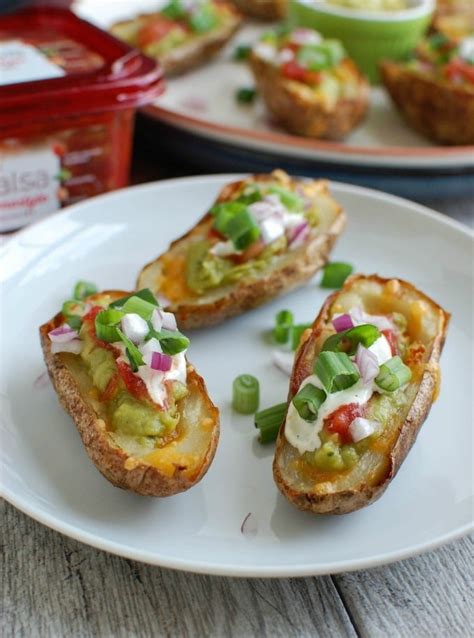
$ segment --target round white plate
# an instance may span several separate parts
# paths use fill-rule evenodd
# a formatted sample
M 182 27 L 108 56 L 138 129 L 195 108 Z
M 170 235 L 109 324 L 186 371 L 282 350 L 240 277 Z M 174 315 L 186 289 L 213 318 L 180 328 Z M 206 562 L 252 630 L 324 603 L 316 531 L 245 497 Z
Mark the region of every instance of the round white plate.
M 78 278 L 90 279 L 103 288 L 132 288 L 140 268 L 168 247 L 169 242 L 193 225 L 213 200 L 220 188 L 234 176 L 214 176 L 174 180 L 122 190 L 69 208 L 14 236 L 2 250 L 0 275 L 3 288 L 0 361 L 2 493 L 8 501 L 42 523 L 89 544 L 123 556 L 163 566 L 206 573 L 245 576 L 291 576 L 321 574 L 369 567 L 416 554 L 466 533 L 470 529 L 472 512 L 471 447 L 472 309 L 472 237 L 464 227 L 415 204 L 382 193 L 334 183 L 331 190 L 347 211 L 349 226 L 334 250 L 334 258 L 356 264 L 357 271 L 406 278 L 429 294 L 453 314 L 443 357 L 441 394 L 404 465 L 382 499 L 362 511 L 341 517 L 313 516 L 295 510 L 278 492 L 271 475 L 272 447 L 258 444 L 252 418 L 233 414 L 230 405 L 232 379 L 243 371 L 256 375 L 261 383 L 263 408 L 286 398 L 288 379 L 271 365 L 272 347 L 265 337 L 278 310 L 291 307 L 298 321 L 312 321 L 327 294 L 315 282 L 264 307 L 212 329 L 192 332 L 189 357 L 206 379 L 210 395 L 221 410 L 221 438 L 213 464 L 201 483 L 186 493 L 163 500 L 136 496 L 111 486 L 89 461 L 71 419 L 63 412 L 45 374 L 38 337 L 38 326 L 57 312 Z
M 474 146 L 447 147 L 434 145 L 407 126 L 382 88 L 372 89 L 371 107 L 367 119 L 343 142 L 332 142 L 307 139 L 289 134 L 273 123 L 260 98 L 252 106 L 239 104 L 235 99 L 237 89 L 254 85 L 252 74 L 245 64 L 232 62 L 232 56 L 237 44 L 252 44 L 261 32 L 270 28 L 269 24 L 247 21 L 220 55 L 209 63 L 180 77 L 167 80 L 165 93 L 151 106 L 144 109 L 147 114 L 167 124 L 207 140 L 256 151 L 287 160 L 309 160 L 353 167 L 401 168 L 418 173 L 422 170 L 447 171 L 455 169 L 472 170 L 474 166 Z M 83 17 L 107 30 L 116 21 L 132 18 L 139 13 L 153 11 L 167 0 L 136 0 L 132 6 L 129 0 L 105 0 L 99 4 L 96 0 L 75 0 L 74 9 Z

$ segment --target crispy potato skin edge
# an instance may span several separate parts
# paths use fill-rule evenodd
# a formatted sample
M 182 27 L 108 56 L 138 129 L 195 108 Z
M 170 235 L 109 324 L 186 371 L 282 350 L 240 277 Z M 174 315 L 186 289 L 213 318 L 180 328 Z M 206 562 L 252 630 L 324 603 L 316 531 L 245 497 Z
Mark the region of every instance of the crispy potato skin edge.
M 450 86 L 405 68 L 403 64 L 387 61 L 380 63 L 381 78 L 393 101 L 407 122 L 416 130 L 424 136 L 436 142 L 448 145 L 459 145 L 474 144 L 474 91 L 469 91 L 461 87 Z
M 51 343 L 47 334 L 59 322 L 61 314 L 58 314 L 51 320 L 41 326 L 39 330 L 42 349 L 48 372 L 61 405 L 74 421 L 88 455 L 102 475 L 115 486 L 141 495 L 161 497 L 170 496 L 185 491 L 197 483 L 206 473 L 214 457 L 219 437 L 219 412 L 208 396 L 204 381 L 193 369 L 188 375 L 188 381 L 192 392 L 198 392 L 205 403 L 208 416 L 213 419 L 212 435 L 204 458 L 192 477 L 184 476 L 178 467 L 173 477 L 166 476 L 155 467 L 139 460 L 132 470 L 125 469 L 125 463 L 130 457 L 123 449 L 110 445 L 104 422 L 82 396 L 72 375 L 60 358 L 51 352 Z M 123 296 L 128 293 L 121 293 L 117 296 Z
M 233 0 L 234 3 L 244 14 L 258 18 L 268 20 L 284 18 L 287 14 L 288 5 L 287 0 Z
M 286 483 L 279 460 L 284 446 L 289 445 L 284 435 L 284 426 L 280 429 L 273 464 L 274 479 L 279 489 L 286 498 L 299 509 L 319 514 L 346 514 L 362 508 L 372 503 L 381 496 L 395 476 L 415 441 L 419 431 L 431 408 L 437 380 L 436 376 L 438 364 L 446 336 L 450 315 L 431 299 L 408 282 L 398 279 L 402 287 L 411 289 L 422 299 L 436 307 L 442 318 L 442 329 L 435 337 L 431 353 L 414 400 L 407 416 L 401 428 L 395 444 L 391 450 L 388 459 L 387 471 L 378 484 L 373 486 L 366 484 L 357 489 L 325 494 L 316 494 L 305 492 L 299 492 Z M 305 360 L 305 356 L 320 331 L 323 324 L 328 320 L 330 307 L 339 294 L 339 290 L 328 297 L 313 325 L 311 335 L 298 351 L 290 381 L 289 400 L 293 397 L 299 386 L 295 373 Z M 356 275 L 348 279 L 344 288 L 359 279 L 369 279 L 383 284 L 390 280 L 374 275 L 367 277 Z
M 235 285 L 231 292 L 225 296 L 211 303 L 173 305 L 166 309 L 174 313 L 181 328 L 186 330 L 219 324 L 227 319 L 243 313 L 264 304 L 272 299 L 301 285 L 315 274 L 326 262 L 334 244 L 346 226 L 346 215 L 340 207 L 337 216 L 327 233 L 319 233 L 307 244 L 303 256 L 281 269 L 275 270 L 270 276 L 255 280 L 249 284 L 244 282 Z M 241 182 L 235 182 L 225 186 L 216 201 L 223 201 L 232 196 L 232 192 L 239 189 Z M 179 243 L 185 241 L 192 233 L 195 227 L 181 237 L 172 242 L 168 250 L 170 250 Z M 144 267 L 138 277 L 137 288 L 142 287 L 140 275 L 161 258 L 159 257 Z M 210 218 L 207 213 L 196 226 L 206 222 Z M 265 175 L 256 175 L 257 179 L 269 178 Z
M 369 84 L 352 61 L 348 60 L 346 64 L 350 66 L 358 81 L 360 90 L 357 98 L 347 98 L 338 100 L 334 107 L 330 109 L 314 100 L 308 99 L 306 95 L 299 95 L 293 89 L 293 83 L 281 76 L 278 68 L 254 55 L 250 55 L 250 66 L 254 75 L 258 89 L 262 96 L 267 108 L 283 127 L 293 134 L 320 139 L 339 140 L 343 138 L 360 123 L 367 113 L 369 102 Z

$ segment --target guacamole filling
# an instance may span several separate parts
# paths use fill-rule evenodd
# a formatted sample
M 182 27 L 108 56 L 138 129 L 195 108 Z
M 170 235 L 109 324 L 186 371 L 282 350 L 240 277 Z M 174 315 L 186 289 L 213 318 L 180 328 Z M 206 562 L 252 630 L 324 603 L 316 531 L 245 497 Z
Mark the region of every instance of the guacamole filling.
M 53 353 L 68 352 L 78 356 L 87 372 L 92 385 L 92 398 L 99 401 L 109 430 L 121 437 L 134 438 L 136 443 L 148 447 L 159 447 L 177 436 L 181 412 L 179 402 L 187 396 L 185 353 L 190 341 L 177 330 L 174 315 L 161 309 L 151 291 L 147 289 L 106 304 L 99 296 L 94 296 L 94 301 L 78 300 L 66 302 L 63 307 L 63 324 L 49 332 Z
M 254 55 L 275 67 L 283 78 L 299 83 L 312 90 L 314 97 L 318 97 L 330 106 L 342 98 L 356 96 L 359 90 L 359 80 L 352 67 L 347 65 L 348 56 L 341 42 L 335 39 L 325 39 L 317 31 L 306 28 L 298 28 L 291 30 L 280 28 L 280 30 L 263 34 L 259 41 L 253 48 Z
M 209 290 L 234 283 L 242 279 L 251 280 L 270 267 L 275 258 L 289 250 L 295 249 L 307 240 L 311 229 L 318 226 L 319 216 L 315 202 L 307 198 L 292 186 L 282 186 L 276 182 L 245 182 L 241 188 L 231 199 L 218 203 L 211 209 L 212 223 L 206 238 L 191 242 L 186 253 L 186 282 L 189 289 L 199 295 Z
M 409 340 L 405 316 L 397 313 L 380 316 L 370 316 L 356 306 L 349 313 L 333 316 L 331 329 L 326 331 L 321 350 L 314 363 L 312 374 L 304 379 L 289 406 L 285 428 L 285 435 L 289 443 L 298 450 L 305 462 L 321 472 L 341 472 L 350 470 L 358 461 L 361 455 L 381 438 L 394 416 L 407 405 L 406 388 L 412 376 L 412 368 L 424 351 L 424 345 Z

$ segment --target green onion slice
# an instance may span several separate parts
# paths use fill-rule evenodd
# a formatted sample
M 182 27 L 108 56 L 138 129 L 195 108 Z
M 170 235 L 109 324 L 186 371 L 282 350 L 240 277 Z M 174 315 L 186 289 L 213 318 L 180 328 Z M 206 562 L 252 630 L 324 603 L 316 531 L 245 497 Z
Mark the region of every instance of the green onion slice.
M 348 388 L 354 385 L 359 380 L 360 376 L 358 369 L 350 359 L 348 355 L 342 352 L 322 351 L 314 364 L 314 371 L 321 381 L 328 393 L 334 393 Z
M 330 262 L 324 267 L 322 280 L 321 281 L 320 286 L 324 288 L 338 289 L 341 288 L 347 278 L 353 272 L 353 266 L 347 263 L 341 262 Z
M 273 330 L 273 337 L 276 342 L 282 344 L 287 343 L 289 339 L 291 327 L 292 327 L 294 319 L 293 314 L 288 310 L 282 310 L 278 312 L 275 318 L 275 326 Z
M 137 314 L 141 317 L 147 321 L 151 320 L 152 315 L 156 308 L 156 304 L 153 304 L 138 296 L 130 296 L 126 301 L 121 308 L 122 311 L 126 313 L 133 313 Z
M 81 280 L 76 283 L 73 292 L 73 298 L 80 301 L 93 294 L 97 293 L 98 289 L 96 285 L 90 282 Z
M 144 365 L 143 356 L 139 349 L 135 345 L 119 328 L 116 328 L 119 338 L 122 341 L 126 348 L 126 353 L 130 363 L 131 368 L 133 372 L 137 372 L 139 366 Z
M 269 189 L 269 193 L 276 194 L 279 196 L 280 200 L 285 207 L 289 210 L 294 211 L 298 211 L 303 209 L 304 205 L 304 201 L 300 196 L 293 192 L 283 187 L 276 185 L 272 185 Z
M 381 335 L 379 329 L 375 326 L 371 324 L 363 324 L 330 336 L 327 338 L 322 347 L 322 351 L 344 352 L 351 356 L 356 353 L 358 345 L 361 344 L 368 349 Z
M 300 417 L 307 421 L 312 422 L 316 420 L 317 418 L 319 408 L 325 400 L 327 396 L 326 392 L 310 383 L 308 383 L 295 395 L 292 401 Z
M 185 350 L 189 347 L 190 341 L 185 335 L 178 331 L 172 331 L 164 329 L 158 332 L 154 330 L 150 323 L 150 332 L 147 338 L 147 340 L 153 337 L 159 340 L 163 351 L 165 354 L 174 355 L 179 353 Z
M 209 3 L 210 4 L 205 4 L 197 8 L 193 13 L 189 15 L 188 20 L 190 26 L 192 30 L 198 33 L 204 33 L 209 31 L 217 26 L 219 22 L 219 18 L 213 5 Z
M 278 435 L 279 429 L 284 421 L 287 409 L 287 403 L 281 403 L 263 410 L 255 414 L 255 427 L 259 429 L 259 439 L 261 444 L 269 443 L 275 441 Z
M 103 341 L 110 343 L 116 342 L 121 340 L 120 333 L 118 326 L 125 313 L 117 309 L 109 308 L 98 313 L 95 319 L 95 327 L 97 338 Z
M 156 307 L 159 307 L 159 304 L 151 290 L 147 288 L 141 290 L 133 293 L 117 300 L 113 302 L 108 306 L 111 308 L 121 308 L 127 301 L 133 297 L 138 297 L 143 300 L 148 302 Z
M 260 393 L 259 386 L 259 381 L 253 376 L 249 374 L 244 374 L 237 376 L 233 383 L 233 390 L 232 405 L 235 411 L 241 414 L 251 414 L 255 413 L 259 406 Z
M 84 312 L 85 308 L 85 304 L 81 301 L 75 300 L 68 300 L 63 304 L 61 312 L 65 319 L 67 324 L 72 328 L 76 330 L 80 329 L 82 325 L 82 316 Z
M 237 89 L 235 96 L 237 101 L 246 104 L 250 104 L 255 100 L 257 93 L 255 88 L 245 87 Z
M 298 348 L 302 335 L 304 331 L 311 327 L 311 324 L 298 324 L 293 326 L 291 332 L 292 350 L 294 351 Z
M 173 20 L 177 20 L 186 16 L 186 12 L 180 0 L 170 0 L 170 2 L 161 9 L 160 13 L 165 16 Z
M 406 365 L 403 362 L 399 356 L 395 356 L 380 366 L 379 375 L 375 378 L 375 383 L 382 389 L 389 392 L 393 392 L 410 381 L 412 374 L 411 369 Z
M 252 47 L 248 45 L 238 45 L 234 51 L 233 56 L 233 60 L 238 61 L 242 61 L 248 59 L 252 50 Z
M 245 249 L 260 237 L 260 229 L 254 218 L 246 208 L 234 215 L 228 222 L 225 228 L 225 233 L 232 241 L 237 250 L 241 250 Z

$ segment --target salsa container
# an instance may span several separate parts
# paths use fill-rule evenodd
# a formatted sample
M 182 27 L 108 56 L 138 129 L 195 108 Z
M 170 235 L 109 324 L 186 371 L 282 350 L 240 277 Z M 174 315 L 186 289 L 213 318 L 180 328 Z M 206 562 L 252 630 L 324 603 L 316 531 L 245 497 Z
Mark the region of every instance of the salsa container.
M 135 109 L 154 100 L 163 91 L 162 72 L 158 64 L 65 9 L 51 8 L 29 8 L 7 16 L 0 16 L 0 232 L 17 229 L 67 205 L 127 185 L 128 179 Z

